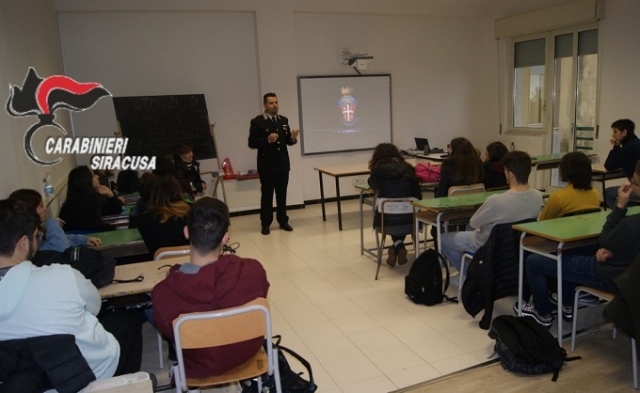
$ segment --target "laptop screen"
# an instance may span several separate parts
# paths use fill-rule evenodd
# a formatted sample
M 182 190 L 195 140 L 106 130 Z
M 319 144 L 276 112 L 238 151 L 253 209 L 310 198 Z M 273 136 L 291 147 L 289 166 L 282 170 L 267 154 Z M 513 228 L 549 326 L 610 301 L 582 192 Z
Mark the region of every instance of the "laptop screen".
M 415 137 L 416 147 L 417 150 L 426 152 L 425 153 L 425 154 L 429 154 L 430 150 L 429 143 L 427 138 L 421 138 Z

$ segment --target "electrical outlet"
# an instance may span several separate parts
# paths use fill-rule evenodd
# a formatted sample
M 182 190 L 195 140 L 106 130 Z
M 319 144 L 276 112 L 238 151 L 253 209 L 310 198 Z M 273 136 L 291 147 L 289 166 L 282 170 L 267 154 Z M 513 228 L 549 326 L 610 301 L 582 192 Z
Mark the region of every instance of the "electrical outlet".
M 361 184 L 367 184 L 367 177 L 363 177 L 361 176 L 359 177 L 353 177 L 352 180 L 352 185 L 355 186 Z

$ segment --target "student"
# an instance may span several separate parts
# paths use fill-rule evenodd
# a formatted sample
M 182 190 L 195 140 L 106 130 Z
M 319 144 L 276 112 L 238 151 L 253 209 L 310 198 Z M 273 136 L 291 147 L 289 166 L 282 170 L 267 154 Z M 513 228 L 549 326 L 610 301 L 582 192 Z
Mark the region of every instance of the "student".
M 449 232 L 442 234 L 442 251 L 453 266 L 460 270 L 462 256 L 465 251 L 476 252 L 488 239 L 492 229 L 497 224 L 514 222 L 536 218 L 542 205 L 542 196 L 540 192 L 530 187 L 528 183 L 528 178 L 531 171 L 531 159 L 527 153 L 519 151 L 508 152 L 503 158 L 502 163 L 505 169 L 509 188 L 505 193 L 489 196 L 484 203 L 474 214 L 470 220 L 471 231 Z
M 177 176 L 176 165 L 176 161 L 174 155 L 171 153 L 165 153 L 158 156 L 157 158 L 156 169 L 152 172 L 160 177 L 168 175 L 175 176 L 178 180 L 181 186 L 182 192 L 187 195 L 193 200 L 196 198 L 191 187 L 190 181 L 185 178 Z
M 150 202 L 151 192 L 156 183 L 160 180 L 160 176 L 152 172 L 144 172 L 140 179 L 140 188 L 139 193 L 140 195 L 134 206 L 131 208 L 129 216 L 129 228 L 138 228 L 140 216 L 147 211 Z
M 194 160 L 192 147 L 185 143 L 182 143 L 178 145 L 177 151 L 178 155 L 175 160 L 175 169 L 177 178 L 183 178 L 189 181 L 190 185 L 195 189 L 196 193 L 200 194 L 207 189 L 207 183 L 201 179 L 200 172 L 200 164 Z
M 501 163 L 501 159 L 508 153 L 507 147 L 501 142 L 493 142 L 487 146 L 485 154 L 485 159 L 483 164 L 484 168 L 484 181 L 485 189 L 500 188 L 508 186 L 504 170 L 504 168 Z
M 377 198 L 422 198 L 418 177 L 416 176 L 414 168 L 403 159 L 397 147 L 389 143 L 382 143 L 377 146 L 369 163 L 371 174 L 368 180 L 369 187 L 377 192 Z M 396 262 L 401 265 L 407 263 L 407 251 L 404 244 L 405 235 L 391 236 L 394 245 L 389 249 L 387 262 L 388 266 L 395 266 Z M 385 217 L 385 226 L 412 225 L 413 214 L 395 214 Z M 376 208 L 373 227 L 381 227 L 381 215 Z
M 640 214 L 627 216 L 627 209 L 629 198 L 634 194 L 640 197 L 640 163 L 637 163 L 630 183 L 625 183 L 618 188 L 616 203 L 608 216 L 599 239 L 599 248 L 594 255 L 586 255 L 574 254 L 563 255 L 562 262 L 562 277 L 563 281 L 562 308 L 563 319 L 571 321 L 573 317 L 573 305 L 575 288 L 579 285 L 584 285 L 611 292 L 617 292 L 612 280 L 622 273 L 632 260 L 640 251 L 640 243 L 637 235 L 640 231 Z M 557 267 L 556 262 L 539 254 L 531 254 L 526 260 L 526 272 L 530 290 L 533 297 L 533 304 L 523 304 L 522 313 L 533 318 L 540 324 L 548 328 L 552 325 L 553 319 L 551 313 L 553 306 L 548 293 L 547 277 L 557 277 Z
M 97 378 L 102 379 L 112 377 L 118 369 L 120 353 L 120 346 L 115 337 L 105 329 L 96 317 L 101 308 L 101 300 L 97 289 L 77 271 L 66 265 L 54 264 L 50 266 L 36 267 L 29 261 L 37 250 L 38 223 L 40 219 L 34 210 L 24 202 L 14 199 L 0 200 L 0 300 L 0 340 L 8 340 L 57 334 L 74 334 L 77 346 Z
M 47 210 L 42 197 L 40 193 L 34 190 L 28 189 L 19 189 L 10 194 L 9 198 L 20 200 L 35 209 L 40 219 L 39 227 L 43 235 L 41 239 L 38 243 L 38 250 L 49 250 L 61 252 L 70 247 L 85 246 L 98 246 L 102 243 L 99 238 L 76 234 L 66 234 L 62 227 L 62 222 L 58 219 L 52 218 L 46 219 Z
M 599 209 L 601 200 L 599 192 L 592 187 L 592 172 L 590 159 L 583 152 L 570 152 L 563 156 L 560 163 L 559 170 L 562 181 L 568 183 L 564 188 L 550 195 L 538 219 L 545 220 L 564 216 L 576 212 L 595 209 Z
M 465 138 L 459 137 L 453 139 L 450 144 L 449 156 L 443 162 L 441 166 L 440 180 L 437 190 L 436 197 L 444 197 L 448 195 L 449 188 L 453 186 L 464 185 L 468 185 L 482 182 L 484 176 L 483 165 L 481 160 L 471 142 Z
M 221 255 L 222 246 L 229 240 L 229 210 L 222 201 L 212 198 L 201 198 L 193 206 L 188 215 L 188 222 L 183 234 L 189 239 L 190 249 L 190 261 L 182 265 L 176 265 L 171 268 L 165 280 L 157 284 L 152 292 L 154 318 L 158 331 L 173 341 L 173 322 L 179 315 L 193 312 L 208 311 L 240 306 L 260 297 L 266 297 L 269 286 L 264 268 L 259 262 L 253 259 L 241 258 L 235 255 Z M 263 343 L 264 338 L 260 337 L 252 340 L 216 348 L 190 350 L 185 352 L 185 367 L 187 377 L 196 378 L 221 374 L 241 364 L 254 355 Z
M 613 146 L 603 166 L 608 170 L 622 169 L 628 179 L 632 178 L 636 163 L 640 158 L 640 140 L 635 134 L 635 123 L 628 119 L 621 119 L 611 123 L 612 135 L 610 141 Z M 608 208 L 612 208 L 615 204 L 615 200 L 618 188 L 617 186 L 609 187 L 605 190 L 605 203 Z
M 122 203 L 109 188 L 104 186 L 99 183 L 98 176 L 90 169 L 86 166 L 79 166 L 70 171 L 68 178 L 67 191 L 66 199 L 60 211 L 59 217 L 65 222 L 65 231 L 76 231 L 99 232 L 115 230 L 115 227 L 102 221 L 103 215 L 112 215 L 122 213 Z M 102 194 L 107 197 L 107 205 L 102 206 L 99 198 Z
M 152 257 L 158 248 L 165 247 L 187 245 L 188 241 L 184 235 L 184 228 L 187 222 L 187 214 L 191 207 L 184 201 L 180 186 L 177 180 L 174 176 L 167 175 L 161 178 L 155 185 L 152 190 L 148 208 L 140 217 L 138 221 L 138 229 Z

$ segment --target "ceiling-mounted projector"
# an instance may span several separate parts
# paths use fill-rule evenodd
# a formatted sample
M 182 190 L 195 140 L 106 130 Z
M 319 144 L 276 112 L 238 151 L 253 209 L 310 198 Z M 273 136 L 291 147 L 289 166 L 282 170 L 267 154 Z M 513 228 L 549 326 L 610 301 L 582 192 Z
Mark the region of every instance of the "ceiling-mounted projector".
M 354 67 L 358 69 L 358 70 L 362 70 L 366 69 L 369 64 L 373 61 L 374 57 L 365 53 L 359 53 L 361 54 L 356 54 L 348 58 L 348 66 Z

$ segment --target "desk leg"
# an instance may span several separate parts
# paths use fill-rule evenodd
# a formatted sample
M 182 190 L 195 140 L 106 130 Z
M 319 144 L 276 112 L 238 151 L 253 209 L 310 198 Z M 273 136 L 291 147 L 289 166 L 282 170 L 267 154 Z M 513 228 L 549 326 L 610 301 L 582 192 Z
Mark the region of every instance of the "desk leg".
M 326 221 L 325 200 L 324 195 L 323 181 L 322 172 L 319 171 L 319 180 L 321 196 L 322 215 L 323 221 Z
M 360 207 L 359 205 L 360 212 L 359 210 L 360 216 L 360 241 L 361 255 L 365 254 L 364 253 L 364 249 L 363 228 L 363 224 L 364 226 L 363 219 L 363 209 L 365 190 L 361 190 L 360 193 Z
M 343 229 L 342 225 L 341 208 L 341 200 L 340 193 L 339 176 L 335 177 L 336 190 L 337 208 L 338 212 L 339 230 Z
M 563 322 L 562 315 L 562 285 L 563 287 L 562 278 L 562 250 L 564 243 L 560 242 L 557 249 L 557 291 L 558 295 L 557 314 L 557 318 L 558 342 L 561 347 L 562 345 L 562 326 Z
M 520 237 L 519 258 L 519 274 L 518 278 L 519 282 L 518 289 L 518 316 L 522 316 L 523 291 L 523 284 L 524 274 L 523 270 L 524 262 L 524 257 L 523 242 L 525 237 L 525 233 L 523 232 Z

